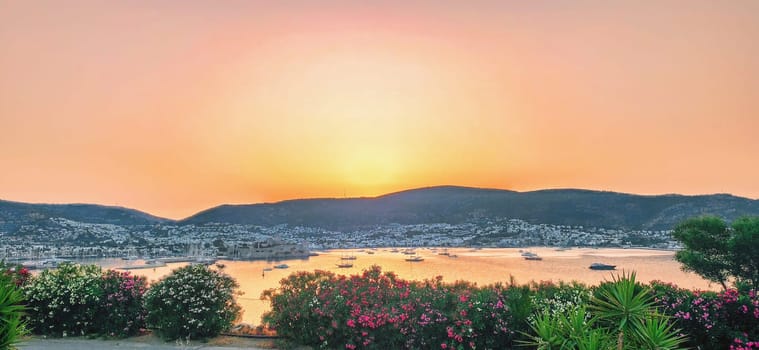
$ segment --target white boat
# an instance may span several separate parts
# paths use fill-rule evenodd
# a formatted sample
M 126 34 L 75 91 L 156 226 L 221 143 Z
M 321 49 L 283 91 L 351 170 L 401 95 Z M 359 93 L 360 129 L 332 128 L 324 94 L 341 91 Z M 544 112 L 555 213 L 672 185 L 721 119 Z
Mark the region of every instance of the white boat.
M 339 268 L 349 268 L 353 267 L 353 263 L 349 262 L 342 262 L 335 265 Z
M 343 255 L 342 257 L 341 255 L 341 260 L 355 260 L 357 259 L 355 255 Z
M 420 262 L 424 260 L 424 258 L 420 256 L 416 255 L 414 256 L 410 256 L 405 259 L 406 261 L 413 262 Z

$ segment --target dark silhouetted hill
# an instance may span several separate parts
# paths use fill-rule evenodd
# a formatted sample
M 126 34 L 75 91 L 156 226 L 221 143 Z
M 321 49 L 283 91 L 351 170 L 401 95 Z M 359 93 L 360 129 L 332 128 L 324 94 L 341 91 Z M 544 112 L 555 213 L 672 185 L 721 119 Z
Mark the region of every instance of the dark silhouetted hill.
M 171 220 L 156 217 L 146 213 L 131 209 L 120 207 L 85 204 L 33 204 L 0 200 L 0 231 L 13 232 L 23 225 L 47 225 L 51 218 L 63 218 L 84 223 L 105 224 L 111 224 L 123 226 L 146 225 L 167 222 Z
M 224 205 L 206 210 L 183 220 L 179 224 L 200 224 L 212 222 L 271 226 L 281 224 L 323 227 L 334 229 L 347 229 L 369 225 L 393 223 L 408 224 L 435 223 L 439 222 L 456 223 L 471 221 L 486 221 L 492 218 L 509 218 L 522 219 L 532 223 L 629 229 L 644 229 L 663 230 L 670 229 L 677 223 L 689 217 L 708 214 L 720 216 L 729 220 L 745 215 L 759 215 L 759 201 L 724 194 L 691 196 L 675 195 L 644 196 L 611 192 L 570 189 L 545 190 L 526 192 L 446 186 L 403 191 L 373 198 L 327 199 L 312 199 L 292 200 L 275 203 L 243 205 Z

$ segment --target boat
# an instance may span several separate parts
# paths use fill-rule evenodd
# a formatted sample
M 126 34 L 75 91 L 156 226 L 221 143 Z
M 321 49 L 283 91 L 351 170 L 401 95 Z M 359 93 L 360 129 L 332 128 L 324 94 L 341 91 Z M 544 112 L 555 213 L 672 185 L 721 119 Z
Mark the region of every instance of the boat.
M 209 257 L 199 257 L 195 259 L 196 260 L 190 263 L 193 264 L 200 264 L 204 265 L 209 266 L 215 263 L 216 263 L 217 259 Z
M 521 255 L 523 257 L 532 257 L 537 256 L 537 254 L 532 252 L 526 251 L 527 252 L 522 252 Z
M 135 265 L 130 265 L 119 267 L 117 269 L 128 270 L 148 269 L 152 268 L 163 267 L 167 264 L 161 261 L 153 260 L 149 260 L 144 263 L 145 264 Z
M 417 256 L 410 256 L 405 259 L 406 261 L 413 262 L 420 262 L 424 260 L 424 258 L 420 256 L 416 255 Z
M 342 257 L 341 255 L 341 260 L 355 260 L 357 259 L 355 255 L 343 255 Z
M 592 263 L 589 267 L 589 269 L 596 270 L 615 270 L 616 266 L 617 265 L 609 265 L 601 263 Z
M 262 271 L 271 271 L 274 269 L 271 267 L 267 267 L 262 269 L 264 270 Z
M 450 254 L 446 248 L 444 251 L 438 253 L 438 255 L 447 256 L 451 255 Z
M 289 268 L 289 265 L 285 264 L 278 264 L 280 265 L 275 265 L 274 268 L 279 269 L 285 269 Z
M 372 255 L 376 253 L 373 251 L 366 251 L 366 253 Z
M 415 250 L 413 249 L 407 249 L 402 251 L 402 254 L 408 255 L 412 255 L 416 254 Z
M 524 256 L 524 259 L 527 260 L 541 261 L 542 259 L 543 258 L 536 255 L 531 255 L 529 256 Z
M 338 268 L 349 268 L 353 267 L 353 263 L 349 262 L 344 262 L 336 264 Z
M 458 255 L 454 254 L 449 254 L 448 257 L 451 258 L 458 258 Z

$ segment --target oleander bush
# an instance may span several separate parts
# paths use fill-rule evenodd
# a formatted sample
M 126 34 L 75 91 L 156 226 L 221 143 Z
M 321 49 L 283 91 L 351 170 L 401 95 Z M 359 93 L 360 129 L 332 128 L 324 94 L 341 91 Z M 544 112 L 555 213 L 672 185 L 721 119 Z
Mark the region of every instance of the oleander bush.
M 527 315 L 531 313 L 530 290 L 511 285 L 498 285 L 482 288 L 463 282 L 447 284 L 440 278 L 422 281 L 407 281 L 390 272 L 383 273 L 380 267 L 374 266 L 359 275 L 345 276 L 323 271 L 294 273 L 281 281 L 279 288 L 265 291 L 261 297 L 271 302 L 272 310 L 264 315 L 264 324 L 277 330 L 277 334 L 298 343 L 326 349 L 342 348 L 387 349 L 407 348 L 412 349 L 489 349 L 510 347 L 519 333 L 514 324 L 525 323 Z
M 22 317 L 24 310 L 23 302 L 24 298 L 19 286 L 21 283 L 18 277 L 21 269 L 16 267 L 12 268 L 8 268 L 4 263 L 0 262 L 0 349 L 9 349 L 13 347 L 26 332 Z
M 145 295 L 145 305 L 147 309 L 147 323 L 156 329 L 161 337 L 167 340 L 184 339 L 201 339 L 215 336 L 225 330 L 230 328 L 233 322 L 240 317 L 240 308 L 235 299 L 238 285 L 233 278 L 222 272 L 212 270 L 203 265 L 190 265 L 175 270 L 169 275 L 152 285 Z
M 143 298 L 147 288 L 147 282 L 145 277 L 133 275 L 129 272 L 120 272 L 112 270 L 107 270 L 103 274 L 101 279 L 103 294 L 99 304 L 100 308 L 98 325 L 99 333 L 112 337 L 125 337 L 139 334 L 145 327 L 146 311 Z
M 657 305 L 662 312 L 675 320 L 677 325 L 691 339 L 687 345 L 693 348 L 708 349 L 759 349 L 759 297 L 756 290 L 741 292 L 735 289 L 728 289 L 719 293 L 713 292 L 693 291 L 680 288 L 672 284 L 656 281 L 651 283 Z
M 55 269 L 42 271 L 38 276 L 29 279 L 23 288 L 28 307 L 26 319 L 30 329 L 34 334 L 57 336 L 103 335 L 109 337 L 125 337 L 138 334 L 145 326 L 145 312 L 143 298 L 147 284 L 145 278 L 134 276 L 127 272 L 119 272 L 111 270 L 104 271 L 96 265 L 80 265 L 65 263 Z
M 93 334 L 99 332 L 98 323 L 101 319 L 97 312 L 101 310 L 100 303 L 104 293 L 101 282 L 102 272 L 98 266 L 92 265 L 78 265 L 66 263 L 53 270 L 45 270 L 31 280 L 23 289 L 27 302 L 28 314 L 27 323 L 34 334 L 60 336 Z

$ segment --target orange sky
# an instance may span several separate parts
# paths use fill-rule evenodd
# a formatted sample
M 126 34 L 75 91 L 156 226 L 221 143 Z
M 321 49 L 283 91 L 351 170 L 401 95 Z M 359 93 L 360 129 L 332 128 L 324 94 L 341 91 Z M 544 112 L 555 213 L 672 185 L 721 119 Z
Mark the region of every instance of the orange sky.
M 759 198 L 759 1 L 370 1 L 0 1 L 0 199 L 35 202 L 85 202 L 128 206 L 175 219 L 221 203 L 250 203 L 302 197 L 366 196 L 415 187 L 448 184 L 521 190 L 572 187 L 639 193 L 726 193 Z

